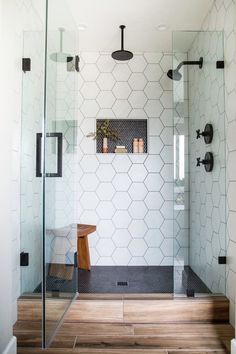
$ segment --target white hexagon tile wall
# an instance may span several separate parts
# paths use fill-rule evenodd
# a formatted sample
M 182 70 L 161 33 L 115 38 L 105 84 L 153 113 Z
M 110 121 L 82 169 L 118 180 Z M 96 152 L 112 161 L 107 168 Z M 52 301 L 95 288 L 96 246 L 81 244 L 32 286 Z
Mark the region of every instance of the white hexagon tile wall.
M 166 80 L 166 71 L 172 64 L 172 55 L 159 53 L 135 53 L 134 57 L 130 62 L 120 63 L 114 61 L 109 53 L 81 53 L 81 70 L 80 77 L 78 122 L 82 135 L 79 139 L 79 153 L 78 157 L 80 174 L 77 187 L 78 213 L 75 221 L 97 224 L 97 232 L 89 237 L 92 265 L 173 265 L 173 234 L 172 230 L 173 220 L 172 212 L 173 186 L 172 181 L 166 176 L 173 167 L 172 92 L 172 88 Z M 96 118 L 110 119 L 148 119 L 148 154 L 130 154 L 126 155 L 104 154 L 96 154 L 96 142 L 86 137 L 88 133 L 95 130 Z M 166 237 L 170 238 L 168 244 L 163 242 Z
M 224 103 L 224 71 L 216 68 L 216 60 L 222 60 L 224 55 L 223 46 L 223 34 L 220 32 L 201 32 L 196 37 L 190 51 L 190 57 L 196 58 L 203 57 L 205 63 L 201 71 L 193 67 L 189 71 L 189 144 L 190 160 L 189 162 L 190 170 L 190 263 L 192 268 L 212 291 L 214 293 L 225 293 L 225 265 L 218 265 L 218 255 L 225 256 L 226 252 L 226 219 L 225 212 L 226 192 L 225 187 L 226 183 L 225 176 L 225 131 L 224 124 L 225 120 L 224 113 L 225 108 Z M 204 168 L 196 168 L 196 158 L 199 157 L 203 158 L 208 150 L 214 154 L 214 168 L 212 173 L 206 173 Z M 213 124 L 214 134 L 212 144 L 206 145 L 203 139 L 196 139 L 196 130 L 200 129 L 202 131 L 207 123 Z

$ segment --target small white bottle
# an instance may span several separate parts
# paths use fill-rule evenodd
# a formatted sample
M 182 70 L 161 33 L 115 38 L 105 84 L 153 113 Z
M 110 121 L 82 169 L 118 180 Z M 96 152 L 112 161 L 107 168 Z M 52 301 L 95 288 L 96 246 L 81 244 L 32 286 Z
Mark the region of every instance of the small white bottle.
M 141 137 L 138 142 L 138 152 L 140 153 L 144 153 L 144 141 Z

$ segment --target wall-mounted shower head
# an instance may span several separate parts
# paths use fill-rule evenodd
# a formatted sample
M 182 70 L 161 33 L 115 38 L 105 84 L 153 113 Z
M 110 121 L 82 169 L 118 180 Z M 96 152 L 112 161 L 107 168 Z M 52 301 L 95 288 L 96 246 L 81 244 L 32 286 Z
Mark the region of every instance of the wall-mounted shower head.
M 182 74 L 176 69 L 173 70 L 171 69 L 167 72 L 167 76 L 171 79 L 176 81 L 180 81 L 182 77 Z
M 124 30 L 126 27 L 125 25 L 121 25 L 120 27 L 121 31 L 121 49 L 116 51 L 112 53 L 112 58 L 119 61 L 124 61 L 129 60 L 133 58 L 133 53 L 129 51 L 125 50 L 124 49 Z
M 199 66 L 200 70 L 203 66 L 203 59 L 202 57 L 198 60 L 200 61 L 184 61 L 179 64 L 176 69 L 171 69 L 167 72 L 167 76 L 171 79 L 175 81 L 180 81 L 182 77 L 182 74 L 178 71 L 180 70 L 182 66 L 187 65 L 195 65 Z

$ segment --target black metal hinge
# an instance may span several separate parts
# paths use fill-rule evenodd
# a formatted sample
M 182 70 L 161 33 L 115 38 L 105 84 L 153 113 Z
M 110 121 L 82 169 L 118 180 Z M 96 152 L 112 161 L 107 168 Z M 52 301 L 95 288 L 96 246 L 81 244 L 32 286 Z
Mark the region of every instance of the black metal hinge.
M 22 58 L 22 69 L 24 73 L 29 72 L 27 71 L 31 71 L 31 58 Z
M 216 68 L 219 69 L 224 69 L 224 61 L 216 61 Z
M 227 263 L 227 259 L 226 256 L 219 256 L 218 259 L 218 264 L 226 264 Z
M 29 264 L 29 253 L 21 252 L 20 255 L 20 266 L 28 266 Z
M 75 71 L 80 72 L 80 66 L 79 68 L 80 59 L 79 55 L 74 56 L 76 57 L 67 57 L 67 71 L 69 72 L 73 72 Z

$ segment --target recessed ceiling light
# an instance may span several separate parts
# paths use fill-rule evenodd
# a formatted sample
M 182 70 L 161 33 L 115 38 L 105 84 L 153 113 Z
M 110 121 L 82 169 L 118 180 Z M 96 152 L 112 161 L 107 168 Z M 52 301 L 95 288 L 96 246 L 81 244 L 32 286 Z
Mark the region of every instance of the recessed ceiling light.
M 168 29 L 168 26 L 164 24 L 163 24 L 156 26 L 156 29 L 160 31 L 164 31 Z
M 87 26 L 84 24 L 79 24 L 78 26 L 78 30 L 83 31 L 87 29 Z

